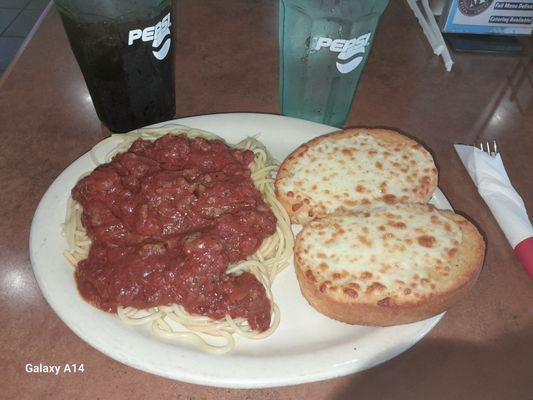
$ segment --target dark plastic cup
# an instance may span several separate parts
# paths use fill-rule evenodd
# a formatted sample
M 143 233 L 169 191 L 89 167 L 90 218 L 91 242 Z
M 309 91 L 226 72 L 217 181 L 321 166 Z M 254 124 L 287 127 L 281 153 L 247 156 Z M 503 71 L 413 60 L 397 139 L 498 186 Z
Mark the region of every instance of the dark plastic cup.
M 172 0 L 54 0 L 56 6 L 59 11 L 74 54 L 82 72 L 99 119 L 113 132 L 126 132 L 150 124 L 170 119 L 175 115 L 172 18 Z

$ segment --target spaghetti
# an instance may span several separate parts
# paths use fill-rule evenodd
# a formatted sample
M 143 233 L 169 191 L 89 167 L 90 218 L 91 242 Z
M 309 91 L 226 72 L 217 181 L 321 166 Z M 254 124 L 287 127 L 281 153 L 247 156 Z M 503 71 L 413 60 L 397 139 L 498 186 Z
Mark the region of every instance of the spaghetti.
M 229 267 L 225 273 L 238 275 L 244 272 L 252 273 L 263 286 L 271 306 L 271 320 L 270 327 L 262 332 L 251 329 L 246 318 L 233 318 L 228 315 L 220 319 L 214 319 L 201 315 L 194 315 L 186 311 L 183 306 L 176 304 L 140 309 L 129 307 L 117 307 L 117 313 L 121 321 L 129 325 L 150 325 L 153 335 L 181 342 L 188 342 L 209 353 L 222 354 L 231 351 L 235 345 L 234 335 L 238 335 L 251 339 L 260 339 L 270 336 L 276 329 L 279 324 L 279 309 L 273 300 L 270 288 L 275 278 L 287 264 L 292 255 L 294 240 L 288 215 L 276 198 L 274 191 L 274 180 L 278 165 L 261 143 L 256 138 L 246 138 L 231 148 L 252 151 L 255 156 L 250 168 L 252 181 L 277 219 L 275 233 L 264 240 L 259 248 L 252 256 Z M 185 134 L 190 138 L 200 137 L 209 140 L 222 139 L 211 133 L 179 125 L 167 125 L 159 128 L 144 128 L 127 134 L 113 135 L 96 145 L 91 151 L 91 158 L 96 165 L 100 165 L 98 154 L 104 148 L 115 143 L 114 149 L 105 156 L 104 163 L 110 162 L 115 155 L 127 151 L 137 139 L 154 141 L 168 134 L 176 135 Z M 88 257 L 91 244 L 91 240 L 82 224 L 82 206 L 71 198 L 68 201 L 66 217 L 63 229 L 68 245 L 68 251 L 64 252 L 66 259 L 74 266 Z M 213 341 L 208 337 L 219 338 Z

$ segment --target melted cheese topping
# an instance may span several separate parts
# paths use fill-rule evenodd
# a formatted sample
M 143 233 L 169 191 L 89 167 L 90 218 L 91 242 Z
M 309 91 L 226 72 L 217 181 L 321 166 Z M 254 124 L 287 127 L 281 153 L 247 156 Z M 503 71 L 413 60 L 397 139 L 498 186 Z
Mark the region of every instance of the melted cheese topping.
M 405 206 L 401 205 L 350 215 L 334 215 L 309 223 L 302 232 L 297 248 L 304 265 L 314 267 L 305 271 L 306 278 L 316 281 L 321 291 L 335 298 L 353 298 L 360 302 L 393 301 L 402 297 L 402 301 L 412 301 L 438 291 L 446 286 L 447 277 L 452 273 L 453 259 L 462 240 L 462 232 L 460 226 L 454 221 L 444 216 L 431 206 L 421 205 Z
M 339 209 L 350 210 L 359 210 L 386 204 L 424 202 L 433 188 L 428 188 L 431 180 L 437 173 L 432 157 L 421 145 L 410 140 L 399 142 L 392 142 L 362 131 L 359 135 L 351 136 L 334 135 L 308 147 L 303 154 L 299 156 L 291 166 L 289 175 L 279 180 L 277 184 L 280 191 L 291 194 L 296 200 L 310 198 L 312 207 L 317 207 L 327 214 Z

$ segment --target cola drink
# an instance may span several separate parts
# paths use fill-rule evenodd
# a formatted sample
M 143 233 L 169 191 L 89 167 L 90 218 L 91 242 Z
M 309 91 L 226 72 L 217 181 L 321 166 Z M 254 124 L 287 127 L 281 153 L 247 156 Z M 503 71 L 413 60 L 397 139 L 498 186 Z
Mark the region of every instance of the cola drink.
M 71 47 L 82 72 L 99 119 L 113 132 L 126 132 L 150 124 L 170 119 L 175 115 L 172 20 L 172 11 L 171 0 L 54 0 L 60 13 Z

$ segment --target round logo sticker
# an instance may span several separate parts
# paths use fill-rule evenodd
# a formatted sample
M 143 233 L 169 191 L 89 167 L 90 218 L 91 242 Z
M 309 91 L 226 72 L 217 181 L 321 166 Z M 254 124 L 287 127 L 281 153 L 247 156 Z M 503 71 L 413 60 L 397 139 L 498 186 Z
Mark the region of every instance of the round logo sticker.
M 458 7 L 462 14 L 466 16 L 474 16 L 479 14 L 486 10 L 492 4 L 493 0 L 458 0 Z

